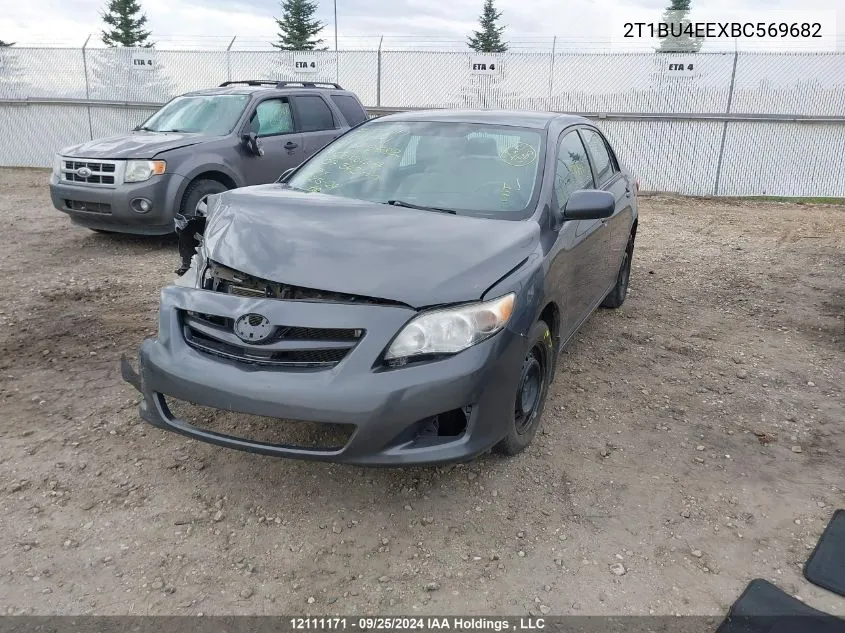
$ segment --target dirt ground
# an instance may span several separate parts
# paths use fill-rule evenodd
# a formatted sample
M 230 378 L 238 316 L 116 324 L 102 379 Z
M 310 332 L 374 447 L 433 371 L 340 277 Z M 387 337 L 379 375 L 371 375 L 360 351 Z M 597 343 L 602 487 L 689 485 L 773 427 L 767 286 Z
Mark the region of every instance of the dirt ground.
M 118 361 L 154 333 L 159 289 L 171 281 L 178 257 L 173 240 L 101 235 L 75 226 L 51 208 L 44 171 L 0 170 L 0 214 L 4 230 L 0 269 L 4 289 L 0 322 L 0 613 L 73 614 L 682 614 L 723 615 L 751 579 L 761 576 L 831 614 L 845 615 L 845 599 L 808 584 L 800 571 L 834 509 L 845 504 L 845 207 L 644 198 L 629 297 L 621 310 L 597 312 L 565 353 L 548 403 L 542 433 L 517 459 L 486 455 L 467 465 L 394 471 L 281 460 L 226 450 L 155 429 L 139 421 L 136 392 L 119 378 Z

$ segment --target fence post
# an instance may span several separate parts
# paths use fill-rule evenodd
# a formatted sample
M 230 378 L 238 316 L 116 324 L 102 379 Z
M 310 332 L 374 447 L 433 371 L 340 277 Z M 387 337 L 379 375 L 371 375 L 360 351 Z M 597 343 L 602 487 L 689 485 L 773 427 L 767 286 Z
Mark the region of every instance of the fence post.
M 382 52 L 383 34 L 380 38 L 377 54 L 377 63 L 376 102 L 376 106 L 379 107 L 381 106 L 381 87 L 382 65 Z
M 553 36 L 553 42 L 550 59 L 549 80 L 549 89 L 548 98 L 547 109 L 550 109 L 551 102 L 553 90 L 554 67 L 555 65 L 556 40 L 556 36 Z
M 90 33 L 84 43 L 82 49 L 82 53 L 83 67 L 85 79 L 85 87 L 86 101 L 90 101 L 90 89 L 87 64 L 87 55 L 86 48 L 91 36 Z M 93 128 L 90 102 L 87 106 L 87 115 L 89 130 L 89 139 L 93 141 Z
M 717 164 L 713 196 L 719 195 L 719 190 L 724 151 L 726 140 L 727 128 L 729 123 L 726 119 L 723 123 L 723 127 Z M 734 90 L 736 73 L 738 58 L 738 50 L 735 50 L 729 92 L 725 114 L 731 114 L 732 101 Z
M 234 36 L 227 47 L 226 51 L 227 67 L 227 81 L 232 81 L 231 72 L 231 49 L 235 41 L 237 36 Z

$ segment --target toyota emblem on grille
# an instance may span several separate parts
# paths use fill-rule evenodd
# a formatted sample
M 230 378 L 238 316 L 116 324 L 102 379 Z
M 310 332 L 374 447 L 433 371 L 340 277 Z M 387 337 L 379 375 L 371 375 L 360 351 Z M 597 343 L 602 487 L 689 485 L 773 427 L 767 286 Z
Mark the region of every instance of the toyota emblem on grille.
M 269 320 L 260 314 L 250 313 L 241 316 L 236 321 L 234 325 L 234 332 L 242 341 L 255 343 L 266 340 L 272 334 L 272 329 Z
M 80 177 L 85 178 L 89 178 L 92 174 L 93 173 L 91 169 L 85 166 L 81 167 L 76 170 L 76 174 Z

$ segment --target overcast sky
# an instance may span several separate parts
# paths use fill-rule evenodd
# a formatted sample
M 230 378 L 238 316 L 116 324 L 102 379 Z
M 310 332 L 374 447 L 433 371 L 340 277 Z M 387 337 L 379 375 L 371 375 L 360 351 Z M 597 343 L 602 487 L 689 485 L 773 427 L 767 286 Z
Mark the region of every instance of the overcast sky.
M 510 39 L 558 36 L 563 43 L 584 42 L 604 42 L 608 46 L 621 36 L 623 22 L 636 18 L 659 19 L 665 0 L 497 0 Z M 256 42 L 272 37 L 276 30 L 272 17 L 281 11 L 276 0 L 139 0 L 149 19 L 148 26 L 162 48 L 167 42 L 180 46 L 206 42 L 216 47 L 225 46 L 232 35 Z M 463 39 L 476 25 L 483 0 L 337 0 L 338 28 L 342 47 L 360 37 L 380 34 L 416 36 L 421 41 L 443 38 Z M 4 7 L 0 16 L 0 39 L 28 43 L 44 43 L 81 45 L 88 33 L 98 35 L 102 25 L 99 14 L 105 0 L 3 0 Z M 840 48 L 845 45 L 845 0 L 693 0 L 695 19 L 705 21 L 740 19 L 756 22 L 774 16 L 773 10 L 800 10 L 810 17 L 822 15 L 826 32 L 839 33 Z M 327 25 L 322 37 L 333 46 L 333 0 L 319 0 L 319 16 Z M 841 24 L 833 23 L 835 13 L 839 15 Z

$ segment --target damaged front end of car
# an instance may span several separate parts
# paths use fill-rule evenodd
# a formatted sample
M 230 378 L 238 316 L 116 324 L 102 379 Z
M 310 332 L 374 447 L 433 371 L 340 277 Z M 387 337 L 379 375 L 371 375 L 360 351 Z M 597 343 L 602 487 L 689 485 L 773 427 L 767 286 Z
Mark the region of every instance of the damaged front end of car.
M 125 356 L 121 362 L 121 376 L 144 396 L 139 408 L 141 417 L 155 426 L 221 446 L 275 456 L 376 465 L 397 465 L 462 461 L 488 450 L 503 435 L 524 350 L 517 322 L 525 318 L 513 292 L 482 301 L 483 289 L 475 276 L 469 284 L 477 294 L 472 302 L 448 301 L 454 285 L 439 283 L 415 295 L 404 280 L 416 274 L 413 269 L 383 269 L 379 279 L 364 259 L 356 271 L 346 253 L 367 238 L 363 232 L 331 241 L 338 221 L 273 216 L 228 193 L 210 197 L 207 214 L 184 225 L 196 242 L 185 272 L 161 292 L 158 337 L 142 342 L 137 371 Z M 478 322 L 480 330 L 467 336 L 465 343 L 426 347 L 419 342 L 423 332 Z M 333 440 L 324 446 L 300 437 L 305 424 L 315 425 L 320 435 L 331 426 Z M 505 272 L 526 257 L 516 248 L 499 265 Z M 250 430 L 262 426 L 271 428 L 273 440 L 255 437 Z M 450 268 L 430 265 L 430 274 L 451 274 Z M 433 296 L 434 308 L 419 307 L 423 296 Z M 310 282 L 320 277 L 330 289 L 315 289 Z M 304 251 L 305 245 L 322 243 L 318 251 Z M 490 276 L 489 266 L 476 274 Z M 322 232 L 307 235 L 308 226 Z M 293 440 L 282 430 L 293 429 Z

